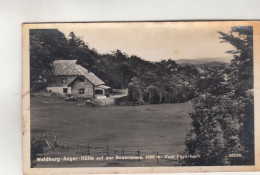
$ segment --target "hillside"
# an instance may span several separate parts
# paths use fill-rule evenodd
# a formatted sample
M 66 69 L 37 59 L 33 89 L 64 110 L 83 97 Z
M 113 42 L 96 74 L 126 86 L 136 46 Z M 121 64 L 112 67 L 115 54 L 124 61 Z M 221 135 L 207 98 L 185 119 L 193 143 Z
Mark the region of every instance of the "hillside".
M 203 73 L 204 71 L 204 67 L 214 67 L 221 66 L 221 65 L 228 66 L 230 64 L 230 60 L 233 58 L 227 58 L 224 57 L 220 58 L 202 58 L 188 59 L 184 59 L 176 60 L 176 63 L 183 66 L 186 65 L 194 66 L 199 72 L 199 73 Z
M 176 60 L 177 65 L 178 64 L 187 65 L 187 64 L 192 65 L 208 65 L 225 64 L 229 64 L 231 59 L 233 58 L 231 57 L 232 58 L 226 57 L 216 58 L 212 57 L 214 58 L 200 58 L 188 59 L 184 59 Z

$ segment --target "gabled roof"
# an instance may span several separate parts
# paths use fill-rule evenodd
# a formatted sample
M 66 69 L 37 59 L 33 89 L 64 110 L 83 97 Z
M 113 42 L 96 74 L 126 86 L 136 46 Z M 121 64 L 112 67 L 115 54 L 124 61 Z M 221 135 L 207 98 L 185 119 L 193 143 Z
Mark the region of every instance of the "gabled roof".
M 88 80 L 96 86 L 98 85 L 105 84 L 102 80 L 100 80 L 97 76 L 80 65 L 75 63 L 78 61 L 76 60 L 55 60 L 53 63 L 53 74 L 56 75 L 72 75 L 77 76 L 81 75 L 85 76 Z

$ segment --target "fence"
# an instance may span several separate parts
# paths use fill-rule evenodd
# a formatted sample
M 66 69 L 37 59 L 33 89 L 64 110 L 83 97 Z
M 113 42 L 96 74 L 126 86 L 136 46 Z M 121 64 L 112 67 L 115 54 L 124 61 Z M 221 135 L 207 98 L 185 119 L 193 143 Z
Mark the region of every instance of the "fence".
M 52 150 L 56 148 L 63 148 L 65 152 L 66 151 L 82 151 L 79 153 L 84 153 L 84 155 L 99 156 L 136 156 L 138 161 L 141 161 L 143 158 L 143 156 L 151 156 L 146 159 L 156 159 L 156 160 L 158 164 L 160 159 L 163 159 L 168 160 L 164 156 L 164 155 L 159 153 L 159 151 L 154 152 L 150 152 L 142 151 L 139 149 L 135 149 L 131 150 L 128 148 L 123 147 L 119 148 L 113 148 L 109 146 L 111 145 L 102 146 L 92 145 L 88 143 L 84 142 L 67 142 L 58 140 L 57 136 L 54 136 L 54 139 L 52 143 L 50 141 L 52 136 L 43 134 L 42 135 L 40 140 L 42 141 Z M 177 159 L 168 159 L 169 160 L 174 161 L 178 161 L 180 164 L 180 158 L 175 158 Z M 155 157 L 150 157 L 153 156 Z

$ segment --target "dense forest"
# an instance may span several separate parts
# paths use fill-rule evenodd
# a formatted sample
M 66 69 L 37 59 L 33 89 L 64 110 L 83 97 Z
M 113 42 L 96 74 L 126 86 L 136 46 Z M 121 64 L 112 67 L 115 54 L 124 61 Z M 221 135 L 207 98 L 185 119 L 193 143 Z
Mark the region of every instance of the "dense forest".
M 194 91 L 200 75 L 197 69 L 191 65 L 178 65 L 173 59 L 163 59 L 159 62 L 149 62 L 135 55 L 129 55 L 119 50 L 112 51 L 111 53 L 103 54 L 98 53 L 95 49 L 91 49 L 80 37 L 77 37 L 72 31 L 67 37 L 62 33 L 55 29 L 45 29 L 37 30 L 37 29 L 30 30 L 30 57 L 31 79 L 31 83 L 34 83 L 38 81 L 39 77 L 48 79 L 52 72 L 52 61 L 60 59 L 65 60 L 76 59 L 78 64 L 93 72 L 109 86 L 115 89 L 124 89 L 128 88 L 129 92 L 129 101 L 140 104 L 148 103 L 155 104 L 153 103 L 176 102 L 183 102 L 192 99 L 194 95 Z

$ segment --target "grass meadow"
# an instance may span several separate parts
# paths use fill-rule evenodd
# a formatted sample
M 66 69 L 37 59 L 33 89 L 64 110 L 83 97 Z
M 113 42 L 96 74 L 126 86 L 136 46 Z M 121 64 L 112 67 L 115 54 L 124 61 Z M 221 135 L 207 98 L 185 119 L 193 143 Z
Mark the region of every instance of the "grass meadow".
M 192 108 L 191 103 L 164 104 L 135 106 L 117 106 L 95 107 L 86 107 L 80 103 L 76 102 L 66 102 L 59 97 L 31 96 L 31 136 L 39 137 L 43 132 L 49 142 L 53 143 L 54 136 L 56 136 L 58 141 L 90 144 L 94 146 L 106 147 L 108 144 L 110 149 L 119 150 L 123 148 L 126 150 L 140 150 L 141 154 L 148 154 L 158 152 L 163 155 L 167 154 L 170 155 L 181 154 L 184 150 L 185 146 L 184 144 L 186 133 L 191 121 L 188 115 Z M 88 166 L 154 166 L 155 161 L 144 161 L 140 163 L 137 161 L 125 161 L 104 162 L 106 161 L 92 162 L 54 163 L 38 163 L 36 167 L 60 167 L 65 166 L 67 167 Z M 56 149 L 48 151 L 48 147 L 46 153 L 51 156 L 78 155 L 86 155 L 86 150 L 82 149 L 81 151 Z M 160 162 L 163 164 L 168 162 Z

